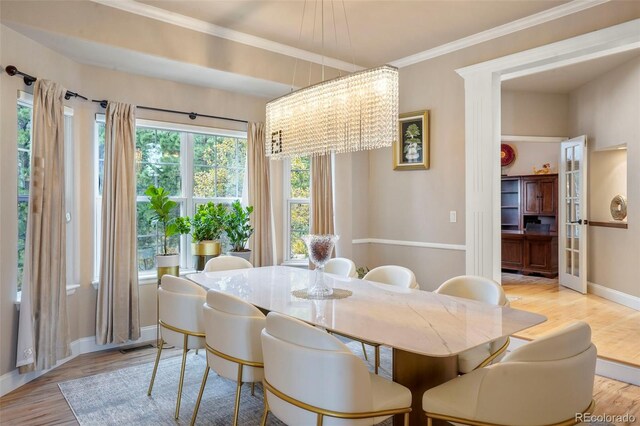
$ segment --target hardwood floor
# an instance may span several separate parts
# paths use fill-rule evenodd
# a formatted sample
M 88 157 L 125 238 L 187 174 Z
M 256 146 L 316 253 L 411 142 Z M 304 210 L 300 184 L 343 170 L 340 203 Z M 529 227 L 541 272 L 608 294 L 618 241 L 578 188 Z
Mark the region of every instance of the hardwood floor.
M 110 371 L 142 363 L 153 362 L 156 353 L 154 348 L 147 348 L 122 354 L 117 350 L 111 350 L 82 355 L 29 383 L 0 399 L 0 425 L 78 425 L 77 421 L 57 385 L 60 382 Z M 596 376 L 594 395 L 597 403 L 594 414 L 620 415 L 629 414 L 640 420 L 640 387 Z M 181 351 L 165 349 L 162 356 L 178 356 Z
M 599 356 L 640 367 L 640 312 L 591 294 L 584 295 L 558 285 L 557 279 L 551 279 L 503 273 L 503 287 L 511 302 L 512 307 L 538 313 L 547 316 L 548 320 L 542 324 L 523 331 L 515 336 L 527 339 L 532 339 L 551 330 L 577 320 L 587 321 L 592 329 L 592 339 L 597 347 Z

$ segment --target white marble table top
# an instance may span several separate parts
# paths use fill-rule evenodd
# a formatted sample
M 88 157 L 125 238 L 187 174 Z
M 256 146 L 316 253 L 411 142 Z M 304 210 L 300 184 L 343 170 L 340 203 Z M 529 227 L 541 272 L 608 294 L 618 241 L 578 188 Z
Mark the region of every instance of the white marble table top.
M 186 277 L 206 288 L 217 290 L 234 295 L 258 307 L 288 315 L 318 326 L 364 340 L 423 355 L 438 357 L 451 356 L 500 337 L 512 334 L 545 321 L 546 317 L 534 313 L 413 289 L 403 289 L 384 284 L 356 279 L 344 278 L 324 273 L 326 282 L 332 287 L 350 290 L 354 294 L 346 299 L 328 300 L 301 300 L 290 293 L 294 290 L 306 288 L 315 276 L 315 271 L 283 266 L 274 266 L 230 271 L 195 273 Z

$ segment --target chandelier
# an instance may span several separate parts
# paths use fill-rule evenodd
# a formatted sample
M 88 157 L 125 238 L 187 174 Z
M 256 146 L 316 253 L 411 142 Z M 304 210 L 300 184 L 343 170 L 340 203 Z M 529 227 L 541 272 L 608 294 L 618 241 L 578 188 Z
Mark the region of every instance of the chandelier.
M 373 149 L 391 146 L 398 133 L 398 69 L 385 64 L 379 67 L 365 70 L 312 85 L 298 90 L 270 101 L 266 106 L 265 146 L 267 156 L 276 159 L 307 155 L 313 156 Z

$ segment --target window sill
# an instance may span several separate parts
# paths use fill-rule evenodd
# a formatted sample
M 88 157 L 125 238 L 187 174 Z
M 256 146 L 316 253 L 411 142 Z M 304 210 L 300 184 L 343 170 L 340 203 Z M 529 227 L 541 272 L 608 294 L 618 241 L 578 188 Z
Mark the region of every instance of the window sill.
M 138 278 L 138 282 L 139 286 L 146 285 L 157 284 L 157 276 L 156 271 L 151 272 L 153 273 L 146 272 L 142 274 L 139 274 Z M 198 272 L 192 269 L 188 269 L 186 270 L 180 270 L 180 276 L 183 277 L 186 275 Z M 97 290 L 98 288 L 99 280 L 95 279 L 95 280 L 91 282 L 92 286 Z
M 79 284 L 74 284 L 72 285 L 67 285 L 66 290 L 67 296 L 73 295 L 80 286 Z M 19 311 L 20 308 L 22 291 L 18 291 L 16 297 L 16 301 L 15 299 L 14 303 Z

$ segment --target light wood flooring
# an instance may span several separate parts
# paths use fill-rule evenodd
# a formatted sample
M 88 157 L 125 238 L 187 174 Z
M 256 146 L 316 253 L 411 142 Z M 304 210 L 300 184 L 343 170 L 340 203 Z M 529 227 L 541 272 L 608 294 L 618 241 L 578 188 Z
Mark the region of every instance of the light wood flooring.
M 516 334 L 519 338 L 532 339 L 551 330 L 577 320 L 585 321 L 592 327 L 592 339 L 598 350 L 598 356 L 636 366 L 640 366 L 640 312 L 591 294 L 584 295 L 558 285 L 557 279 L 551 279 L 503 273 L 503 287 L 514 308 L 535 312 L 546 316 L 548 320 L 541 324 Z
M 78 425 L 77 421 L 57 385 L 60 382 L 110 371 L 148 362 L 153 362 L 156 349 L 148 348 L 123 354 L 116 350 L 111 350 L 82 355 L 14 391 L 0 399 L 0 425 Z M 597 402 L 594 414 L 623 415 L 628 413 L 640 420 L 640 387 L 596 376 L 594 396 Z M 179 350 L 163 350 L 163 356 L 179 356 Z

